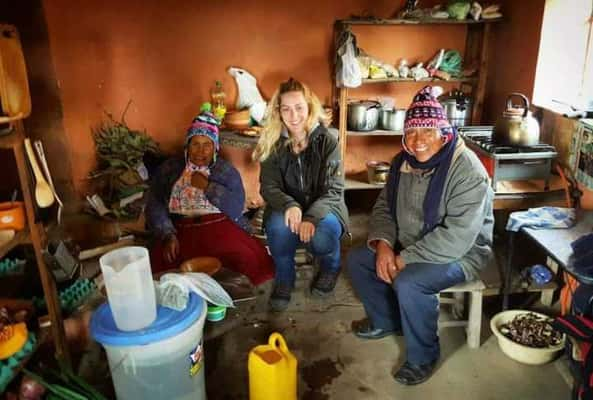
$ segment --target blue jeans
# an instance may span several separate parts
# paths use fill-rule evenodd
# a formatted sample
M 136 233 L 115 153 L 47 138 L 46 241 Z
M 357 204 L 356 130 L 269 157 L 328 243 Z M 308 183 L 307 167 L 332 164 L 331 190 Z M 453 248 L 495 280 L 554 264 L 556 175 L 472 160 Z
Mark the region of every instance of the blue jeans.
M 272 212 L 264 223 L 268 244 L 276 267 L 275 278 L 276 283 L 284 284 L 294 287 L 295 277 L 295 254 L 298 244 L 302 245 L 319 260 L 321 270 L 332 272 L 338 272 L 340 268 L 340 239 L 342 232 L 341 224 L 335 215 L 330 213 L 320 220 L 315 229 L 314 237 L 306 244 L 301 242 L 298 235 L 291 232 L 284 222 L 284 214 L 279 212 Z
M 376 255 L 366 247 L 360 247 L 348 252 L 347 267 L 355 290 L 363 303 L 366 312 L 373 327 L 388 330 L 402 330 L 406 344 L 407 362 L 418 365 L 433 362 L 441 356 L 437 329 L 439 312 L 437 294 L 442 290 L 465 281 L 465 276 L 459 263 L 441 264 L 416 263 L 406 265 L 390 286 L 376 275 L 375 263 Z

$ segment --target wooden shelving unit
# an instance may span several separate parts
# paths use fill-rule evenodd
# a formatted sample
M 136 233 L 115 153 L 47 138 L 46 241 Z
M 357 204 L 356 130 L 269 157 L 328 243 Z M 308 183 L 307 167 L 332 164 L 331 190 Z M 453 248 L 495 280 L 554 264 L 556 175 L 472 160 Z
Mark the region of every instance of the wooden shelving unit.
M 362 80 L 362 84 L 385 83 L 417 83 L 415 82 L 424 83 L 438 82 L 457 83 L 474 83 L 478 80 L 472 76 L 467 78 L 452 78 L 446 81 L 436 78 L 427 78 L 416 80 L 412 78 L 374 78 L 376 79 L 367 78 Z
M 477 25 L 495 22 L 502 20 L 502 18 L 475 21 L 470 19 L 463 20 L 451 19 L 430 18 L 416 19 L 401 19 L 396 18 L 390 19 L 384 19 L 377 18 L 373 19 L 353 19 L 339 20 L 338 23 L 350 25 L 427 25 L 431 24 L 450 25 Z
M 347 136 L 401 136 L 403 135 L 403 131 L 393 131 L 385 130 L 361 131 L 351 131 L 349 130 L 346 132 Z
M 481 120 L 488 69 L 488 44 L 491 33 L 491 24 L 502 20 L 496 19 L 475 21 L 471 20 L 439 19 L 428 18 L 419 20 L 407 19 L 349 19 L 336 21 L 334 28 L 334 37 L 338 39 L 343 31 L 357 25 L 370 25 L 379 27 L 383 26 L 402 25 L 414 26 L 421 25 L 467 25 L 467 36 L 465 44 L 464 63 L 474 64 L 478 66 L 477 76 L 444 81 L 434 78 L 429 78 L 416 81 L 410 78 L 403 79 L 399 78 L 363 79 L 362 85 L 385 84 L 418 84 L 435 82 L 450 83 L 458 83 L 472 87 L 471 95 L 473 99 L 473 108 L 471 118 L 471 124 L 479 124 Z M 389 133 L 382 133 L 389 131 L 355 132 L 347 131 L 347 103 L 349 95 L 349 88 L 335 88 L 334 93 L 334 104 L 337 104 L 339 117 L 338 121 L 339 137 L 342 159 L 345 160 L 348 136 L 401 136 L 401 131 L 395 134 Z M 346 178 L 346 190 L 354 190 L 378 188 L 383 186 L 373 185 L 353 179 Z
M 383 184 L 377 184 L 369 183 L 354 179 L 348 178 L 345 179 L 345 184 L 348 189 L 357 190 L 381 189 L 386 185 Z
M 28 227 L 23 230 L 18 232 L 12 240 L 4 245 L 0 246 L 0 259 L 2 258 L 9 252 L 16 247 L 22 244 L 31 243 L 30 236 L 28 232 Z
M 25 136 L 23 123 L 21 120 L 14 122 L 14 130 L 10 134 L 0 137 L 0 149 L 12 150 L 16 162 L 23 199 L 25 207 L 27 226 L 14 237 L 12 241 L 0 247 L 0 258 L 17 246 L 31 242 L 33 248 L 51 323 L 51 331 L 56 353 L 56 358 L 68 365 L 70 364 L 70 356 L 66 342 L 58 293 L 54 279 L 44 260 L 43 253 L 46 243 L 45 231 L 42 225 L 36 221 L 34 201 L 32 190 L 32 185 L 25 155 L 24 142 Z

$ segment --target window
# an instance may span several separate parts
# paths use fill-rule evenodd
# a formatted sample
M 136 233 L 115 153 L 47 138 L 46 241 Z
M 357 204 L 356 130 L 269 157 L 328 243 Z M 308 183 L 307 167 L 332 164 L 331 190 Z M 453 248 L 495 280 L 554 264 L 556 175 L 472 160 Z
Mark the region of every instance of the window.
M 573 105 L 583 109 L 593 109 L 593 35 L 592 28 L 593 0 L 546 0 L 544 12 L 535 80 L 533 102 L 537 105 L 553 109 L 557 108 L 557 102 Z

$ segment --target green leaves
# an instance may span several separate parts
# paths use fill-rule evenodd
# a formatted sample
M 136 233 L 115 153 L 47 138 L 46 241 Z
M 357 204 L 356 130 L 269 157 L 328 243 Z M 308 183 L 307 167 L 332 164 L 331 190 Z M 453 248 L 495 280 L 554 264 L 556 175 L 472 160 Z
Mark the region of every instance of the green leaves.
M 113 121 L 108 122 L 104 122 L 97 128 L 93 132 L 96 150 L 99 161 L 100 167 L 117 165 L 123 168 L 133 168 L 141 162 L 144 155 L 146 152 L 158 153 L 158 146 L 154 140 L 144 132 L 130 129 L 125 123 Z
M 146 190 L 147 186 L 139 173 L 139 166 L 144 170 L 143 159 L 145 154 L 150 153 L 157 155 L 159 151 L 158 145 L 146 132 L 133 129 L 128 126 L 124 118 L 130 104 L 129 102 L 120 121 L 116 121 L 111 114 L 106 113 L 108 119 L 102 122 L 92 130 L 98 164 L 98 169 L 89 175 L 93 180 L 96 192 L 100 193 L 106 204 L 117 218 L 132 218 L 142 210 L 133 203 L 123 209 L 119 208 L 119 200 L 125 197 L 127 193 Z

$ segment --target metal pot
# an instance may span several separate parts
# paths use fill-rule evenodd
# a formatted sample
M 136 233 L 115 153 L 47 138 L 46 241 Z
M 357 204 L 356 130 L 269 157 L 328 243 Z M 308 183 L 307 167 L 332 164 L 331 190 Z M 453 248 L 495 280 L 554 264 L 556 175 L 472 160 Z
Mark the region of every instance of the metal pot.
M 540 134 L 540 129 L 538 121 L 532 116 L 529 110 L 529 100 L 523 94 L 517 93 L 512 93 L 507 97 L 506 109 L 501 117 L 496 122 L 493 134 L 493 139 L 495 143 L 503 145 L 517 146 L 521 146 L 525 147 L 539 144 Z M 523 107 L 514 107 L 512 100 L 514 97 L 519 97 L 523 102 Z
M 376 101 L 363 100 L 361 101 L 352 102 L 348 104 L 347 118 L 348 120 L 348 129 L 356 131 L 371 131 L 376 129 L 378 124 L 379 116 L 380 103 Z
M 388 162 L 380 161 L 376 161 L 367 161 L 366 166 L 367 166 L 368 182 L 372 184 L 385 184 L 387 180 L 388 174 L 390 169 L 390 165 Z
M 392 131 L 401 131 L 403 130 L 406 111 L 405 109 L 382 109 L 380 113 L 380 123 L 381 129 Z
M 457 127 L 470 125 L 473 103 L 472 99 L 464 93 L 462 91 L 456 90 L 440 97 L 439 100 L 443 107 L 447 118 L 452 125 Z

